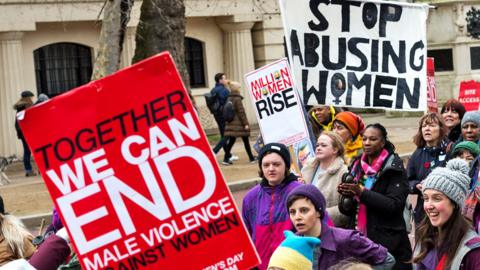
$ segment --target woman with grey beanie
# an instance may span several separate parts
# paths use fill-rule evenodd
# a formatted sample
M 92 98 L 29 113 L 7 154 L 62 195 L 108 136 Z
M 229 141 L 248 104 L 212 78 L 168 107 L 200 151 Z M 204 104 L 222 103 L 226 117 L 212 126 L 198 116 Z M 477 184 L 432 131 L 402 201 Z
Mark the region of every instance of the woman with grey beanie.
M 464 203 L 470 182 L 470 177 L 468 176 L 469 166 L 464 160 L 458 159 L 453 159 L 448 162 L 445 168 L 437 168 L 432 171 L 422 183 L 422 191 L 424 199 L 424 209 L 426 213 L 426 217 L 421 223 L 416 232 L 415 241 L 415 249 L 413 258 L 413 262 L 417 264 L 416 269 L 452 269 L 469 270 L 480 269 L 480 238 L 475 231 L 473 231 L 470 224 L 461 214 L 461 210 Z

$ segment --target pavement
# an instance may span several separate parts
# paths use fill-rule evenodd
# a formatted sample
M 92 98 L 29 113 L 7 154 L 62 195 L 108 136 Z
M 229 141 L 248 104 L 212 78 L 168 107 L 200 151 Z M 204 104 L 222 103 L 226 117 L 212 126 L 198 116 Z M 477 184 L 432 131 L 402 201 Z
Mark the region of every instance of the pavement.
M 6 210 L 11 213 L 22 217 L 27 226 L 31 228 L 37 224 L 42 218 L 46 219 L 48 223 L 50 213 L 53 205 L 41 176 L 25 177 L 20 161 L 9 166 L 6 173 L 12 183 L 6 185 L 0 186 L 0 194 L 4 200 Z M 241 140 L 237 140 L 232 150 L 233 154 L 239 156 L 239 160 L 234 161 L 234 165 L 226 166 L 221 164 L 223 157 L 223 150 L 216 157 L 224 177 L 237 203 L 237 206 L 241 206 L 241 201 L 246 191 L 258 182 L 258 165 L 249 162 Z M 366 125 L 374 123 L 380 123 L 387 128 L 389 139 L 397 146 L 397 153 L 407 155 L 415 150 L 415 146 L 412 141 L 418 127 L 418 121 L 421 116 L 413 117 L 401 117 L 393 118 L 387 117 L 384 113 L 376 114 L 362 114 Z M 253 130 L 250 138 L 252 146 L 259 131 L 258 128 Z

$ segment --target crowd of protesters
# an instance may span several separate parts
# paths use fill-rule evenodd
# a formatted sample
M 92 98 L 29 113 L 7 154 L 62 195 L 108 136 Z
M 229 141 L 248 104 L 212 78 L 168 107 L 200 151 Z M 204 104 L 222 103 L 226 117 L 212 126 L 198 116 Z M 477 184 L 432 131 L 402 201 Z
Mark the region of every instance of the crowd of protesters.
M 290 162 L 285 153 L 278 160 L 285 170 L 284 179 L 272 186 L 265 178 L 270 161 L 259 155 L 259 168 L 264 181 L 250 191 L 244 200 L 243 216 L 263 261 L 259 269 L 442 269 L 480 269 L 480 203 L 480 184 L 478 180 L 480 169 L 480 112 L 466 112 L 464 107 L 458 100 L 452 99 L 446 102 L 439 113 L 427 113 L 419 120 L 417 134 L 411 139 L 417 148 L 410 157 L 406 168 L 389 140 L 387 128 L 378 123 L 366 125 L 359 115 L 349 111 L 341 112 L 330 106 L 315 106 L 306 114 L 317 136 L 315 155 L 302 170 L 298 180 L 301 184 L 294 186 L 288 167 Z M 416 206 L 414 210 L 414 243 L 410 242 L 406 226 L 410 221 L 405 214 L 409 194 L 416 194 Z M 263 200 L 258 200 L 259 189 L 276 191 L 275 196 L 263 196 Z M 274 188 L 278 185 L 293 186 L 287 195 L 285 189 Z M 285 223 L 285 215 L 290 217 L 290 222 Z M 281 149 L 286 149 L 284 145 L 274 144 Z M 268 143 L 263 150 L 273 147 Z M 283 203 L 283 213 L 278 206 Z M 251 209 L 267 209 L 264 211 L 255 211 Z M 273 240 L 272 231 L 278 236 Z M 256 222 L 252 228 L 252 218 Z
M 443 270 L 452 269 L 469 270 L 480 269 L 480 184 L 478 180 L 480 168 L 480 112 L 467 112 L 461 103 L 453 99 L 447 101 L 441 109 L 441 113 L 427 113 L 420 120 L 413 142 L 417 147 L 405 167 L 388 136 L 388 130 L 380 123 L 366 125 L 360 115 L 347 111 L 341 111 L 330 106 L 313 106 L 306 115 L 316 137 L 315 156 L 303 167 L 300 176 L 291 172 L 291 156 L 287 147 L 279 143 L 269 143 L 263 146 L 256 157 L 252 154 L 248 140 L 250 128 L 243 106 L 239 83 L 228 81 L 222 72 L 214 76 L 217 84 L 212 91 L 221 98 L 221 105 L 232 102 L 235 112 L 234 120 L 227 123 L 220 112 L 215 116 L 221 135 L 220 141 L 213 149 L 216 154 L 223 148 L 225 152 L 223 164 L 232 165 L 231 149 L 237 138 L 241 136 L 250 162 L 258 162 L 258 170 L 261 181 L 244 196 L 242 207 L 242 219 L 262 261 L 259 270 L 333 269 L 408 269 Z M 71 250 L 68 237 L 54 209 L 52 223 L 43 236 L 33 242 L 33 237 L 15 217 L 4 212 L 2 203 L 0 218 L 0 269 L 81 269 L 77 259 Z M 417 195 L 414 212 L 415 238 L 412 246 L 408 236 L 405 210 L 409 193 Z M 19 111 L 33 105 L 31 92 L 26 91 L 14 108 Z M 27 177 L 33 174 L 29 161 L 28 146 L 24 145 L 28 158 L 24 160 Z

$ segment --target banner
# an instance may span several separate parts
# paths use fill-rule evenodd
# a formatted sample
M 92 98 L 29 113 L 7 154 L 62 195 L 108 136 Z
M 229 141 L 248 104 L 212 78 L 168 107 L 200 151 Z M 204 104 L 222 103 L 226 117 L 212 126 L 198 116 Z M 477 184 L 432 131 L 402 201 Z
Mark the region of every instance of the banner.
M 426 22 L 428 9 L 427 5 L 418 5 L 385 1 L 336 1 L 280 0 L 280 4 L 289 58 L 296 84 L 305 104 L 311 105 L 322 104 L 344 107 L 371 108 L 379 108 L 408 111 L 425 111 L 427 82 L 426 77 Z
M 314 157 L 314 150 L 309 135 L 301 100 L 295 87 L 292 75 L 288 65 L 288 61 L 284 58 L 256 70 L 245 75 L 245 81 L 252 104 L 255 111 L 263 139 L 264 143 L 279 142 L 288 146 L 292 159 L 292 170 L 299 174 L 309 157 Z
M 427 111 L 429 112 L 433 112 L 438 113 L 438 107 L 437 94 L 435 80 L 435 75 L 434 58 L 428 56 L 427 61 Z
M 479 109 L 480 97 L 480 82 L 477 82 L 473 80 L 469 80 L 471 81 L 463 81 L 460 83 L 460 87 L 458 100 L 465 106 L 466 111 L 478 111 Z
M 66 226 L 75 249 L 84 270 L 101 269 L 235 269 L 248 269 L 258 264 L 259 260 L 215 159 L 171 57 L 168 53 L 162 53 L 100 80 L 92 82 L 27 110 L 17 115 L 22 129 L 64 225 Z

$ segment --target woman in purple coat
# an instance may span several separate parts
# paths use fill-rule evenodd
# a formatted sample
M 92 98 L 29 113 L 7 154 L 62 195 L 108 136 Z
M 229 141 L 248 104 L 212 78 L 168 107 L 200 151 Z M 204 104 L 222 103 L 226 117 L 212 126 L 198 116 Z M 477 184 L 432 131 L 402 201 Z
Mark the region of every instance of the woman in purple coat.
M 422 190 L 424 201 L 424 208 L 427 218 L 423 220 L 416 232 L 415 241 L 415 250 L 413 260 L 417 265 L 416 269 L 421 270 L 453 269 L 458 270 L 473 270 L 480 269 L 480 237 L 476 232 L 472 230 L 471 226 L 461 214 L 461 210 L 464 203 L 471 179 L 468 175 L 469 168 L 467 163 L 463 160 L 459 159 L 453 159 L 448 162 L 445 168 L 440 167 L 433 170 L 422 183 Z
M 260 150 L 259 157 L 259 174 L 262 179 L 261 183 L 252 188 L 246 195 L 243 200 L 242 215 L 244 222 L 261 259 L 262 263 L 259 267 L 260 270 L 266 270 L 271 256 L 275 250 L 284 239 L 283 231 L 293 229 L 285 206 L 288 193 L 294 188 L 301 185 L 294 174 L 289 171 L 291 160 L 289 152 L 285 145 L 278 143 L 271 143 L 266 145 Z
M 331 227 L 327 225 L 326 206 L 326 202 L 322 193 L 313 185 L 307 184 L 295 188 L 288 194 L 287 201 L 287 208 L 289 212 L 290 219 L 299 235 L 313 237 L 317 237 L 321 240 L 320 245 L 315 248 L 313 259 L 313 270 L 323 270 L 328 269 L 338 263 L 347 259 L 354 259 L 371 265 L 376 269 L 390 269 L 395 265 L 395 260 L 393 256 L 389 254 L 386 248 L 372 241 L 368 238 L 357 231 Z

